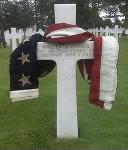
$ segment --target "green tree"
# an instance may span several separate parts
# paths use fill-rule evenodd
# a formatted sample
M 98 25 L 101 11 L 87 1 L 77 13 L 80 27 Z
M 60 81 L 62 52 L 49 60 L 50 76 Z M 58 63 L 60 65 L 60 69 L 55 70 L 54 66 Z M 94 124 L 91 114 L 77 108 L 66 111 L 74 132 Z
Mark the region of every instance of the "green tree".
M 24 0 L 18 1 L 15 0 L 13 1 L 4 0 L 6 1 L 0 1 L 0 8 L 1 6 L 0 13 L 0 20 L 1 26 L 2 26 L 6 29 L 11 28 L 9 27 L 23 28 L 30 27 L 33 23 L 33 13 L 28 1 Z
M 119 20 L 118 16 L 125 16 L 124 22 L 124 26 L 127 27 L 128 25 L 128 0 L 18 0 L 20 1 L 15 0 L 11 1 L 5 0 L 0 0 L 0 26 L 1 26 L 7 29 L 8 28 L 12 27 L 23 28 L 29 27 L 35 24 L 37 25 L 37 30 L 40 28 L 45 29 L 48 24 L 54 23 L 54 4 L 56 3 L 63 4 L 63 3 L 67 4 L 72 3 L 76 3 L 77 5 L 77 24 L 84 28 L 90 28 L 103 26 L 107 25 L 111 26 L 114 24 L 110 21 L 112 20 L 121 25 L 122 25 Z M 105 12 L 106 16 L 103 18 L 99 17 L 101 12 Z
M 123 1 L 120 0 L 119 8 L 121 13 L 125 16 L 124 23 L 124 27 L 127 28 L 128 28 L 128 0 L 121 0 Z
M 103 0 L 102 3 L 102 10 L 107 14 L 106 17 L 108 19 L 112 19 L 116 21 L 119 17 L 123 17 L 123 16 L 125 17 L 124 21 L 124 25 L 127 29 L 128 27 L 128 0 Z
M 6 24 L 7 24 L 5 19 L 6 11 L 6 6 L 8 1 L 6 0 L 0 0 L 0 30 L 1 28 L 6 29 Z

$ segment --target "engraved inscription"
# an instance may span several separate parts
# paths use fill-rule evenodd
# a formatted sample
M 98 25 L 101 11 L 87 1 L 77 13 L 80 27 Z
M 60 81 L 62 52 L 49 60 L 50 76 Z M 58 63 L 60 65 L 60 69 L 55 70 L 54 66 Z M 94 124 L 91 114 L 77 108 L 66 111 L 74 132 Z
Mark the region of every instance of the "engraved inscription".
M 47 59 L 51 58 L 53 59 L 60 58 L 64 57 L 63 58 L 67 57 L 65 58 L 83 58 L 81 59 L 85 58 L 89 58 L 89 59 L 93 57 L 93 53 L 92 49 L 94 48 L 90 47 L 89 43 L 84 42 L 82 43 L 66 44 L 51 44 L 43 42 L 42 42 L 40 46 L 38 48 L 38 58 L 41 59 Z

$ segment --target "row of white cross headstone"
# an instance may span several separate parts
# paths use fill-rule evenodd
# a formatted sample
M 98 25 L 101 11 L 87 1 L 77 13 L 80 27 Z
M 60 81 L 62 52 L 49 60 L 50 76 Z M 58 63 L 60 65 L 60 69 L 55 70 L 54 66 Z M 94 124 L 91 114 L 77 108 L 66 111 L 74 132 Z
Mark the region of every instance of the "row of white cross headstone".
M 103 35 L 106 36 L 114 36 L 118 41 L 118 38 L 121 38 L 123 32 L 127 35 L 128 34 L 128 30 L 124 30 L 126 29 L 120 27 L 120 29 L 118 25 L 114 25 L 116 26 L 113 28 L 109 28 L 107 25 L 106 28 L 101 28 L 103 27 L 98 28 L 88 29 L 88 32 L 92 33 L 97 36 L 100 36 L 98 35 L 103 36 Z
M 21 43 L 25 37 L 31 36 L 31 35 L 36 33 L 36 31 L 31 28 L 27 28 L 25 33 L 22 29 L 21 29 L 17 31 L 16 28 L 11 28 L 11 32 L 8 31 L 10 30 L 8 30 L 4 32 L 5 38 L 5 40 L 8 46 L 12 45 L 10 46 L 12 46 L 12 51 L 16 49 L 18 45 L 18 43 Z M 44 33 L 44 31 L 40 29 L 39 28 L 38 33 L 39 33 L 43 35 Z
M 17 31 L 16 28 L 11 28 L 11 32 L 8 31 L 10 30 L 5 31 L 5 40 L 8 46 L 10 46 L 11 45 L 11 41 L 12 41 L 12 51 L 15 50 L 15 49 L 18 45 L 17 40 L 20 44 L 24 38 L 30 36 L 35 33 L 36 33 L 35 29 L 34 31 L 33 28 L 27 28 L 26 31 L 25 33 L 22 29 L 21 29 Z M 127 35 L 128 35 L 128 29 L 124 30 L 124 28 L 119 28 L 118 25 L 114 25 L 116 26 L 112 29 L 107 26 L 105 27 L 107 28 L 102 28 L 101 26 L 99 30 L 98 28 L 88 29 L 87 31 L 94 34 L 94 35 L 99 36 L 99 35 L 102 36 L 102 35 L 106 36 L 110 36 L 110 35 L 115 37 L 118 40 L 119 37 L 120 39 L 123 32 Z M 38 33 L 42 34 L 43 36 L 44 32 L 42 29 L 41 29 L 39 29 Z

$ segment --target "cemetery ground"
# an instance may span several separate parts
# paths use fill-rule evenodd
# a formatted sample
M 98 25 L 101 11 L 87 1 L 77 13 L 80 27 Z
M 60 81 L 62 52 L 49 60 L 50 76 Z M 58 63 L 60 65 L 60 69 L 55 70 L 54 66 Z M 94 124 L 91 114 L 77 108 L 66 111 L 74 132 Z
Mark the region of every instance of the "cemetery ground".
M 0 48 L 0 149 L 7 148 L 57 148 L 121 148 L 128 148 L 128 76 L 128 39 L 124 38 L 119 39 L 120 47 L 120 52 L 118 64 L 118 87 L 117 91 L 116 100 L 113 106 L 112 111 L 106 111 L 91 104 L 89 104 L 88 99 L 89 86 L 84 81 L 81 77 L 79 72 L 77 68 L 77 90 L 78 112 L 79 134 L 79 139 L 57 139 L 56 136 L 56 98 L 56 69 L 45 77 L 40 79 L 40 96 L 36 99 L 23 101 L 12 103 L 9 97 L 9 74 L 8 70 L 9 62 L 10 48 Z

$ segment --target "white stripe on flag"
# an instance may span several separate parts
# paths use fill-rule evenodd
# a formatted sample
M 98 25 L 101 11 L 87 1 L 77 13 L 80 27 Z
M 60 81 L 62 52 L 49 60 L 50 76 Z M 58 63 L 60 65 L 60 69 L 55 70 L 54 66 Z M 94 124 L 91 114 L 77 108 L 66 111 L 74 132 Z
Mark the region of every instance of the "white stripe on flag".
M 52 39 L 53 37 L 57 38 L 57 36 L 61 37 L 59 36 L 63 37 L 66 36 L 70 36 L 80 34 L 87 32 L 81 28 L 75 27 L 71 27 L 73 28 L 66 28 L 54 31 L 48 34 L 46 37 L 47 38 L 51 37 Z
M 109 102 L 110 103 L 115 100 L 115 97 L 117 85 L 117 69 L 116 67 L 118 58 L 119 48 L 117 40 L 114 37 L 110 36 L 108 37 L 101 37 L 103 38 L 102 49 L 101 65 L 100 76 L 100 93 L 99 97 L 101 101 L 103 101 L 107 103 Z

